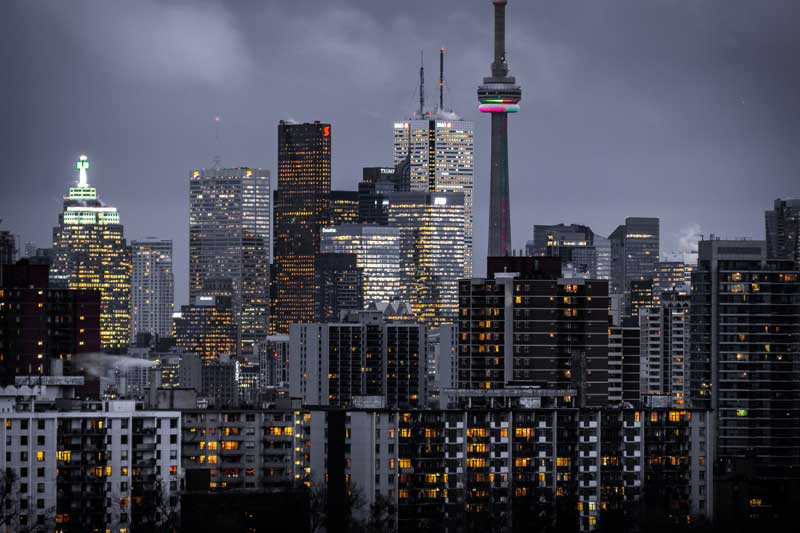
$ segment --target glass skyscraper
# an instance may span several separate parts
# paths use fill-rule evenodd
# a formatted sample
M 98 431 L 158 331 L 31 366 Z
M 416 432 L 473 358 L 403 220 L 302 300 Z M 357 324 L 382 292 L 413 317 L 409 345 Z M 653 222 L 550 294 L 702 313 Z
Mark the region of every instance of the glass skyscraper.
M 691 287 L 691 274 L 694 267 L 681 261 L 661 261 L 655 264 L 655 270 L 653 280 L 653 296 L 656 303 L 660 302 L 662 293 L 678 288 L 683 288 L 688 291 Z
M 253 345 L 267 335 L 269 318 L 270 212 L 270 175 L 267 170 L 245 167 L 193 170 L 190 180 L 190 299 L 210 295 L 230 298 L 237 331 L 239 350 L 251 354 Z
M 660 222 L 658 218 L 627 217 L 624 225 L 619 225 L 609 237 L 611 244 L 611 280 L 610 289 L 612 294 L 625 294 L 626 312 L 630 317 L 631 300 L 630 295 L 630 285 L 633 280 L 643 281 L 654 278 L 656 264 L 659 260 L 660 246 Z
M 360 222 L 359 207 L 359 196 L 358 191 L 338 190 L 332 190 L 330 197 L 330 213 L 331 219 L 329 224 L 333 226 L 341 224 L 351 224 Z
M 102 349 L 115 350 L 124 348 L 130 340 L 130 299 L 131 259 L 117 209 L 100 201 L 95 188 L 89 185 L 87 177 L 89 162 L 87 156 L 82 156 L 77 163 L 79 178 L 77 185 L 69 188 L 68 195 L 64 197 L 63 210 L 59 217 L 59 222 L 53 231 L 54 258 L 50 271 L 51 286 L 75 289 L 95 289 L 101 292 L 100 337 Z
M 562 258 L 562 274 L 568 277 L 587 277 L 595 279 L 609 279 L 610 273 L 610 243 L 607 239 L 594 233 L 588 226 L 573 224 L 568 225 L 560 224 L 556 225 L 534 225 L 533 240 L 528 242 L 527 249 L 527 254 L 533 256 L 557 256 Z
M 131 242 L 132 267 L 131 288 L 131 342 L 135 344 L 138 333 L 145 333 L 162 338 L 172 336 L 172 316 L 174 309 L 174 282 L 172 240 L 146 240 Z
M 394 123 L 394 165 L 400 165 L 407 160 L 409 164 L 410 190 L 435 193 L 457 192 L 464 194 L 464 275 L 470 278 L 472 273 L 473 223 L 474 137 L 474 122 L 463 120 L 457 115 L 451 112 L 438 111 L 425 113 L 410 119 Z
M 400 230 L 394 227 L 363 224 L 346 224 L 322 228 L 321 253 L 355 254 L 357 267 L 362 269 L 363 283 L 363 304 L 397 301 L 400 297 Z
M 458 280 L 465 277 L 464 266 L 465 246 L 464 242 L 465 216 L 464 194 L 460 193 L 397 192 L 384 194 L 389 225 L 399 229 L 401 254 L 401 298 L 410 303 L 416 316 L 432 326 L 455 320 L 458 312 Z
M 300 124 L 281 120 L 278 126 L 278 187 L 275 193 L 274 222 L 275 226 L 274 243 L 275 294 L 273 320 L 271 328 L 274 332 L 287 333 L 290 324 L 312 322 L 314 318 L 316 292 L 316 266 L 320 248 L 321 229 L 330 223 L 331 163 L 331 125 L 318 122 Z
M 180 313 L 176 314 L 174 321 L 174 334 L 177 346 L 181 351 L 197 353 L 203 360 L 212 361 L 218 361 L 222 355 L 234 355 L 238 349 L 236 339 L 238 327 L 231 306 L 231 298 L 226 296 L 198 296 L 192 300 L 192 304 L 182 306 Z M 264 336 L 262 342 L 268 337 Z
M 598 234 L 594 233 L 593 237 L 596 255 L 596 266 L 595 277 L 598 279 L 610 280 L 611 276 L 611 244 L 609 239 Z
M 340 253 L 320 253 L 317 263 L 317 308 L 315 312 L 315 322 L 333 322 L 339 320 L 340 315 L 343 311 L 354 310 L 360 310 L 364 308 L 364 296 L 363 269 L 359 268 L 356 254 Z

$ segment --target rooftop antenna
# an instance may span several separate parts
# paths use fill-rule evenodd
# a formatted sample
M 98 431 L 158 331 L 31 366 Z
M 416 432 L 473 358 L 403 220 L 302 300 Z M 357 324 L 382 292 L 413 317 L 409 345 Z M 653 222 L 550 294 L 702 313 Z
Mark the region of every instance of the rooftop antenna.
M 442 47 L 439 52 L 440 52 L 440 69 L 439 92 L 439 110 L 442 111 L 444 110 L 443 103 L 444 79 L 444 55 L 445 49 Z
M 424 110 L 424 73 L 423 50 L 420 53 L 420 76 L 419 99 L 419 116 L 422 117 Z
M 215 146 L 218 153 L 213 157 L 214 167 L 219 169 L 221 165 L 221 156 L 219 155 L 220 149 L 219 129 L 221 118 L 218 114 L 214 117 L 215 133 Z

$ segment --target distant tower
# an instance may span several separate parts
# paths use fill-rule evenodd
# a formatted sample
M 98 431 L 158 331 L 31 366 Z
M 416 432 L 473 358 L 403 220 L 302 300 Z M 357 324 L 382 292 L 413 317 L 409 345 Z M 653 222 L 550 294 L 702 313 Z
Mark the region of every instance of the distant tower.
M 164 338 L 172 336 L 172 317 L 174 309 L 174 293 L 173 248 L 171 240 L 159 240 L 151 239 L 131 242 L 132 271 L 131 278 L 131 343 L 135 344 L 139 333 L 148 333 L 155 337 Z
M 270 174 L 268 170 L 248 167 L 222 168 L 216 160 L 214 168 L 192 170 L 189 181 L 190 204 L 189 221 L 189 295 L 192 302 L 203 295 L 230 298 L 241 352 L 251 354 L 256 343 L 266 337 L 269 319 L 270 209 Z
M 490 221 L 488 251 L 488 256 L 505 256 L 511 253 L 511 241 L 509 189 L 507 114 L 519 111 L 518 103 L 521 98 L 521 88 L 515 84 L 515 78 L 509 75 L 509 71 L 505 56 L 505 14 L 506 0 L 494 0 L 494 58 L 491 76 L 483 79 L 483 83 L 478 89 L 479 111 L 492 114 L 491 183 L 490 190 Z

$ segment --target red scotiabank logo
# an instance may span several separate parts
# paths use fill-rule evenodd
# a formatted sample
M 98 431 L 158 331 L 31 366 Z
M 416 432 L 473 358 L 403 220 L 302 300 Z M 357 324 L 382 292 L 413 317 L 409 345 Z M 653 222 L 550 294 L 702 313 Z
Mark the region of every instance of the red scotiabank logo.
M 323 135 L 324 137 L 328 137 L 330 134 L 330 126 L 325 126 L 323 129 Z

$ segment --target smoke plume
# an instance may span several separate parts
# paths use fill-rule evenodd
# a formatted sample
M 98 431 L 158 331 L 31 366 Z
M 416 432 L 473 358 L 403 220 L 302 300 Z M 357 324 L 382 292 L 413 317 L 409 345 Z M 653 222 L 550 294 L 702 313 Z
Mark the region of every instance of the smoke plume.
M 106 376 L 109 370 L 118 370 L 123 372 L 133 368 L 148 368 L 154 366 L 155 362 L 144 359 L 120 355 L 114 355 L 96 352 L 90 352 L 76 355 L 73 360 L 76 368 L 96 377 Z

